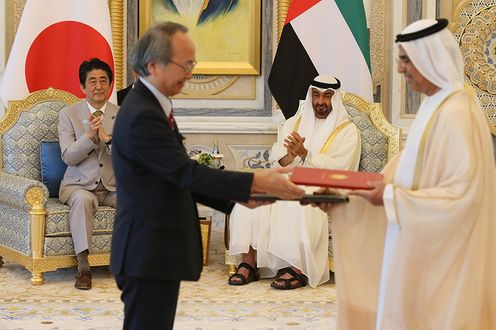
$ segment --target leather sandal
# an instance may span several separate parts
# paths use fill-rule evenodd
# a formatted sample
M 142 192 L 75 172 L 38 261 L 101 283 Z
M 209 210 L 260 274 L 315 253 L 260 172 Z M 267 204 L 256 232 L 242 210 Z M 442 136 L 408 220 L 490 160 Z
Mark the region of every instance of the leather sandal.
M 259 280 L 259 276 L 258 271 L 259 270 L 244 262 L 238 265 L 238 272 L 230 276 L 228 282 L 229 285 L 238 286 L 245 285 L 252 282 L 257 281 Z M 244 268 L 249 270 L 249 274 L 246 278 L 243 274 L 238 273 L 240 268 Z M 236 279 L 240 279 L 240 281 L 234 280 Z
M 290 290 L 295 289 L 306 286 L 306 278 L 303 274 L 299 274 L 295 272 L 292 268 L 288 267 L 289 268 L 283 268 L 284 272 L 271 283 L 271 287 L 276 289 L 285 290 Z M 289 274 L 293 277 L 287 279 L 279 278 L 285 274 Z M 283 282 L 283 284 L 277 283 L 279 282 Z M 280 273 L 282 272 L 278 272 L 278 274 Z

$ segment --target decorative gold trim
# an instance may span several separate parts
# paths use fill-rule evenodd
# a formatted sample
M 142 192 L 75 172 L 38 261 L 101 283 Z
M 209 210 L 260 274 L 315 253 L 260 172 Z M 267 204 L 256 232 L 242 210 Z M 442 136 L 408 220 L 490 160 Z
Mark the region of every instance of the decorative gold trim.
M 420 177 L 422 173 L 424 160 L 425 156 L 425 145 L 426 141 L 431 129 L 432 124 L 437 117 L 445 103 L 455 95 L 459 94 L 465 90 L 459 90 L 452 93 L 445 98 L 438 106 L 431 116 L 425 128 L 420 141 L 419 144 L 415 166 L 414 174 L 413 179 L 412 190 L 417 190 L 419 186 L 420 182 Z
M 68 104 L 73 104 L 79 102 L 80 99 L 68 92 L 50 87 L 48 89 L 42 90 L 29 94 L 25 99 L 9 101 L 4 117 L 0 121 L 0 134 L 4 133 L 14 126 L 18 119 L 22 111 L 26 111 L 36 104 L 48 101 L 59 101 Z
M 26 201 L 32 210 L 39 210 L 44 209 L 45 198 L 43 189 L 39 187 L 34 187 L 29 189 L 26 193 L 25 197 Z
M 212 61 L 208 62 L 204 61 L 200 61 L 193 70 L 193 74 L 218 75 L 261 75 L 261 69 L 261 0 L 249 0 L 249 14 L 252 25 L 249 42 L 250 46 L 249 55 L 249 60 L 245 62 L 232 62 L 222 61 L 216 62 Z M 152 26 L 151 4 L 151 0 L 141 0 L 139 3 L 139 36 L 141 36 Z
M 369 19 L 370 29 L 370 49 L 371 73 L 374 86 L 382 85 L 385 79 L 384 75 L 385 61 L 385 55 L 386 51 L 385 46 L 385 22 L 386 24 L 385 15 L 385 0 L 372 0 L 370 3 L 370 15 Z
M 32 187 L 26 193 L 25 198 L 30 208 L 29 212 L 31 225 L 31 246 L 33 261 L 43 257 L 44 234 L 45 228 L 45 217 L 47 213 L 45 206 L 45 195 L 43 189 L 39 187 Z M 34 274 L 32 280 L 33 284 L 42 284 L 43 278 L 38 275 L 40 274 Z
M 299 116 L 296 121 L 294 126 L 293 131 L 297 132 L 299 128 L 299 126 L 301 122 L 301 119 L 302 117 L 300 113 Z M 297 111 L 300 111 L 301 107 L 300 109 Z
M 289 7 L 291 3 L 291 0 L 278 0 L 277 3 L 277 43 L 279 42 L 287 15 L 288 11 L 289 11 Z
M 345 121 L 336 128 L 330 135 L 326 141 L 324 145 L 320 151 L 320 153 L 326 153 L 334 141 L 336 137 L 344 128 L 350 124 L 350 121 Z
M 401 129 L 390 124 L 384 116 L 380 103 L 369 103 L 354 94 L 343 92 L 343 103 L 351 105 L 360 111 L 368 114 L 374 126 L 384 135 L 388 138 L 388 161 L 392 159 L 394 155 L 398 153 L 401 147 Z
M 462 25 L 462 16 L 464 20 L 468 21 L 471 19 L 468 17 L 464 17 L 460 14 L 468 7 L 469 7 L 472 2 L 472 0 L 453 0 L 454 5 L 452 22 L 449 26 L 449 29 L 454 33 L 458 33 L 459 35 L 461 31 L 457 31 Z
M 478 2 L 476 3 L 472 0 L 463 0 L 461 1 L 453 0 L 453 9 L 452 22 L 449 26 L 449 29 L 453 32 L 459 44 L 461 42 L 461 38 L 468 24 L 476 17 L 478 16 L 483 12 L 496 5 L 486 2 L 482 3 Z M 465 72 L 464 75 L 469 81 L 472 88 L 476 90 L 484 112 L 488 124 L 491 132 L 496 137 L 496 122 L 491 121 L 491 118 L 496 118 L 496 108 L 493 104 L 493 100 L 496 96 L 487 91 L 482 90 L 479 86 L 470 79 Z M 492 66 L 485 63 L 480 63 L 479 67 L 482 73 L 482 77 L 487 79 L 487 68 L 492 68 Z
M 236 273 L 237 269 L 233 258 L 230 254 L 229 250 L 227 248 L 225 251 L 225 261 L 224 259 L 225 265 L 229 266 L 228 267 L 228 272 L 229 276 L 230 276 Z
M 201 237 L 202 241 L 203 261 L 203 265 L 208 265 L 208 258 L 210 242 L 211 230 L 212 221 L 212 217 L 208 216 L 210 217 L 204 217 L 206 218 L 200 220 Z
M 108 0 L 109 6 L 111 24 L 113 44 L 114 56 L 115 84 L 117 90 L 122 88 L 124 84 L 124 34 L 124 0 Z
M 333 257 L 329 257 L 328 260 L 328 266 L 330 271 L 334 273 L 335 271 L 335 265 Z
M 41 258 L 33 258 L 20 252 L 0 244 L 0 256 L 5 257 L 5 259 L 15 262 L 23 266 L 32 273 L 31 281 L 33 285 L 39 285 L 43 284 L 43 273 L 49 271 L 54 271 L 60 268 L 66 268 L 75 267 L 77 264 L 77 260 L 74 255 L 68 256 L 67 255 L 61 256 L 44 256 Z M 88 258 L 90 266 L 102 266 L 110 264 L 110 253 L 98 253 L 96 254 L 89 254 Z

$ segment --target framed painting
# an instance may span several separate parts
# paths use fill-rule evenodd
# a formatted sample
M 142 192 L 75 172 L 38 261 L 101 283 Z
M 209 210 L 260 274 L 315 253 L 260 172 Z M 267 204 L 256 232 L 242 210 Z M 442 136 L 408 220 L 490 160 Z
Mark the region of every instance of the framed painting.
M 188 27 L 190 35 L 196 44 L 198 65 L 194 69 L 193 74 L 217 75 L 259 75 L 261 58 L 261 0 L 139 0 L 139 32 L 140 36 L 151 26 L 164 21 L 172 21 L 180 23 Z

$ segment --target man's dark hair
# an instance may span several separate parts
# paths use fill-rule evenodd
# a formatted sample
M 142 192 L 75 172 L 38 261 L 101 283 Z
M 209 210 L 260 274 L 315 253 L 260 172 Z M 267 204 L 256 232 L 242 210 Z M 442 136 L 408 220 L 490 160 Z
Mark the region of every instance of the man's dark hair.
M 134 71 L 140 76 L 145 77 L 150 75 L 147 67 L 148 63 L 154 61 L 161 62 L 165 64 L 169 63 L 173 55 L 171 40 L 174 34 L 178 32 L 187 33 L 188 29 L 184 26 L 180 24 L 172 22 L 163 22 L 149 29 L 137 42 L 132 49 L 130 54 L 129 61 Z
M 112 83 L 113 79 L 113 74 L 111 69 L 109 65 L 105 62 L 104 62 L 97 58 L 92 58 L 91 60 L 85 61 L 80 65 L 79 70 L 79 79 L 80 83 L 84 88 L 88 72 L 92 71 L 93 70 L 98 69 L 102 70 L 106 72 L 109 80 L 109 83 Z

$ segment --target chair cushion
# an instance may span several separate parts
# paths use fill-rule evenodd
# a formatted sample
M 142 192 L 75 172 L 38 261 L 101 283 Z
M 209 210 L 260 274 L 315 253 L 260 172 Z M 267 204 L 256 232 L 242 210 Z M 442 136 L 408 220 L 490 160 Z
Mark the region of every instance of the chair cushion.
M 47 213 L 45 224 L 45 236 L 71 236 L 70 230 L 69 215 L 70 208 L 67 204 L 63 204 L 56 198 L 48 198 L 46 205 Z M 106 234 L 110 234 L 112 233 L 116 209 L 109 206 L 99 206 L 92 220 L 93 234 L 95 235 Z
M 40 149 L 41 175 L 42 182 L 47 186 L 49 193 L 49 197 L 58 197 L 60 185 L 61 180 L 62 180 L 66 170 L 67 166 L 61 159 L 61 152 L 59 142 L 54 142 L 42 141 Z

